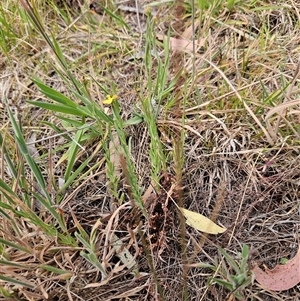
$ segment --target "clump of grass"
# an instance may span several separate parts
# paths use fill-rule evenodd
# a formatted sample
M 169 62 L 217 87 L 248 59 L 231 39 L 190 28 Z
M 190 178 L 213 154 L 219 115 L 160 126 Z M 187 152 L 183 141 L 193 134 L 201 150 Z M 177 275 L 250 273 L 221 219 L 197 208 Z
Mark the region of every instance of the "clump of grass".
M 242 249 L 242 252 L 237 255 L 237 259 L 235 260 L 223 249 L 219 247 L 219 253 L 223 256 L 223 260 L 219 263 L 217 258 L 213 265 L 201 263 L 197 264 L 198 267 L 207 268 L 211 269 L 214 273 L 213 277 L 209 281 L 209 286 L 211 285 L 218 284 L 231 292 L 231 294 L 239 300 L 244 300 L 245 298 L 244 290 L 251 284 L 252 280 L 250 269 L 248 265 L 249 255 L 249 247 L 245 244 Z
M 152 3 L 152 12 L 139 13 L 139 34 L 134 29 L 132 12 L 121 12 L 111 3 L 98 15 L 87 12 L 86 2 L 76 16 L 48 1 L 50 6 L 23 0 L 23 10 L 8 2 L 0 8 L 1 40 L 0 46 L 14 71 L 14 81 L 4 86 L 3 79 L 12 78 L 9 72 L 0 77 L 6 98 L 4 121 L 0 130 L 1 160 L 0 201 L 1 229 L 0 252 L 4 273 L 0 275 L 2 295 L 6 298 L 22 297 L 35 300 L 51 298 L 84 298 L 88 295 L 119 299 L 126 295 L 139 300 L 141 295 L 166 300 L 187 300 L 200 295 L 205 299 L 209 290 L 221 299 L 225 298 L 222 290 L 214 291 L 215 283 L 240 300 L 251 291 L 260 294 L 259 288 L 249 286 L 248 245 L 260 245 L 256 237 L 266 232 L 273 249 L 274 241 L 268 229 L 275 231 L 277 241 L 281 239 L 275 222 L 269 222 L 275 215 L 278 220 L 292 215 L 296 200 L 298 147 L 297 117 L 298 105 L 294 88 L 298 80 L 298 72 L 288 70 L 290 52 L 278 44 L 291 39 L 286 30 L 297 37 L 293 17 L 283 29 L 275 21 L 278 10 L 285 16 L 292 16 L 292 10 L 262 2 L 254 7 L 251 1 L 197 1 L 191 5 L 183 4 L 178 27 L 169 14 L 175 4 Z M 181 205 L 210 216 L 217 209 L 219 184 L 224 183 L 223 206 L 217 219 L 232 230 L 229 240 L 226 235 L 207 240 L 179 221 L 176 211 L 167 201 L 175 188 L 174 200 Z M 158 199 L 163 205 L 170 224 L 166 235 L 166 246 L 160 250 L 149 243 L 149 212 Z M 194 23 L 195 53 L 181 53 L 178 61 L 171 49 L 173 37 L 180 38 L 179 28 L 191 27 L 195 15 L 200 24 Z M 199 267 L 198 262 L 206 262 L 214 253 L 216 257 L 213 265 L 207 265 L 213 272 L 204 277 L 196 271 L 194 275 L 186 263 Z M 217 254 L 215 245 L 228 245 L 226 249 L 234 252 L 244 243 L 241 258 L 234 258 L 222 249 Z M 171 179 L 172 189 L 165 192 L 162 183 L 162 171 Z M 144 282 L 137 288 L 127 285 L 125 279 Z M 266 221 L 261 223 L 254 218 L 263 211 Z M 160 43 L 156 37 L 157 30 L 165 37 Z M 137 170 L 150 170 L 141 176 Z M 112 286 L 114 296 L 108 295 Z M 265 249 L 265 257 L 271 254 Z

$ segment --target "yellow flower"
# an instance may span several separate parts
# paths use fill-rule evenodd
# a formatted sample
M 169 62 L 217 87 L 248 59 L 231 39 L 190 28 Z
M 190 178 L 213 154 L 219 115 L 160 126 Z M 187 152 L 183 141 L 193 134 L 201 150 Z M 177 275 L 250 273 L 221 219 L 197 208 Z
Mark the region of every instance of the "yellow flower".
M 108 105 L 110 105 L 116 98 L 117 100 L 117 95 L 113 95 L 112 97 L 109 95 L 108 94 L 105 100 L 103 100 L 103 104 Z

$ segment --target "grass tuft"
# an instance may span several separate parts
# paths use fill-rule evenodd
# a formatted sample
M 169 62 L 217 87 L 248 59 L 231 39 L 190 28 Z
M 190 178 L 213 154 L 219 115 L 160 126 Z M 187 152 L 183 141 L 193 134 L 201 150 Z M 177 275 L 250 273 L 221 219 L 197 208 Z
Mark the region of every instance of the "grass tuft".
M 269 1 L 199 0 L 188 3 L 179 1 L 137 2 L 132 6 L 120 2 L 76 1 L 39 1 L 21 0 L 20 5 L 15 1 L 3 0 L 0 9 L 0 88 L 2 102 L 0 106 L 0 262 L 2 269 L 0 277 L 0 299 L 33 300 L 120 300 L 127 298 L 134 300 L 234 300 L 291 300 L 297 293 L 297 287 L 285 292 L 270 292 L 261 289 L 251 277 L 252 262 L 261 262 L 273 268 L 283 258 L 289 259 L 297 248 L 297 230 L 299 190 L 299 68 L 298 60 L 299 6 L 293 1 L 279 1 L 275 5 Z M 203 214 L 228 230 L 223 234 L 213 236 L 201 233 L 185 224 L 185 218 L 177 211 L 177 206 Z

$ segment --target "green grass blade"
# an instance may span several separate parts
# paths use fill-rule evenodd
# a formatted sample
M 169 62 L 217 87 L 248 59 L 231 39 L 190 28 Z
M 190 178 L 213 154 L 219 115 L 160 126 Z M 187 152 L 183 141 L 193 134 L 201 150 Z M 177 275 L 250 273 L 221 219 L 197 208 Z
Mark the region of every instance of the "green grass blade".
M 48 209 L 48 210 L 51 214 L 57 221 L 61 227 L 64 231 L 68 231 L 67 230 L 63 221 L 60 216 L 55 209 L 49 202 L 44 199 L 44 197 L 35 192 L 33 192 L 34 197 L 46 208 Z M 53 236 L 56 232 L 57 231 L 53 231 Z M 51 227 L 50 228 L 51 230 Z
M 246 273 L 248 270 L 248 264 L 249 250 L 249 246 L 247 245 L 243 245 L 242 252 L 242 258 L 240 266 L 241 271 L 244 273 Z
M 33 253 L 32 252 L 32 250 L 30 250 L 17 244 L 10 241 L 8 241 L 4 239 L 0 238 L 0 243 L 2 243 L 3 244 L 19 250 L 29 254 Z
M 112 118 L 105 113 L 104 112 L 102 108 L 95 102 L 91 102 L 90 100 L 76 92 L 77 91 L 72 91 L 75 96 L 83 102 L 86 106 L 88 111 L 89 111 L 91 116 L 93 116 L 93 119 L 95 119 L 99 118 L 104 121 L 108 123 L 112 124 L 113 122 Z
M 74 171 L 71 174 L 66 180 L 62 187 L 60 189 L 61 193 L 63 191 L 72 184 L 74 184 L 74 181 L 80 174 L 82 179 L 83 178 L 86 176 L 85 174 L 81 175 L 81 173 L 84 169 L 89 163 L 93 158 L 92 157 L 88 157 L 85 161 L 81 163 L 79 167 Z M 97 168 L 100 163 L 99 161 L 98 163 L 94 164 L 90 171 Z
M 233 259 L 223 248 L 219 247 L 218 248 L 219 250 L 223 256 L 224 256 L 227 261 L 235 271 L 237 275 L 241 273 L 241 271 L 239 267 Z
M 9 115 L 10 119 L 15 133 L 17 142 L 20 150 L 24 156 L 41 190 L 43 197 L 36 193 L 34 193 L 35 197 L 38 198 L 41 203 L 49 210 L 52 215 L 58 222 L 63 231 L 66 231 L 66 228 L 60 216 L 52 206 L 52 201 L 50 196 L 49 196 L 43 176 L 37 164 L 29 154 L 25 141 L 23 137 L 20 129 L 12 113 L 9 108 L 7 108 Z M 36 223 L 41 225 L 53 234 L 54 236 L 57 230 L 50 227 L 44 223 L 32 212 L 30 212 L 31 216 Z M 8 186 L 4 185 L 8 191 L 10 190 Z M 32 211 L 29 209 L 28 207 L 28 211 Z M 44 196 L 46 199 L 45 201 Z
M 101 270 L 102 275 L 106 276 L 106 273 L 104 269 L 98 259 L 94 253 L 90 253 L 88 254 L 83 251 L 81 251 L 80 254 L 81 256 L 97 268 L 98 268 L 100 272 Z
M 52 272 L 56 274 L 61 275 L 69 273 L 68 271 L 56 268 L 55 267 L 43 264 L 42 263 L 39 267 L 45 270 Z
M 89 116 L 87 117 L 93 118 L 87 111 L 82 108 L 79 109 L 78 107 L 76 108 L 69 107 L 62 105 L 58 105 L 44 102 L 36 101 L 26 101 L 29 103 L 38 107 L 46 109 L 52 111 L 67 114 L 78 116 L 82 116 L 84 117 Z
M 56 228 L 45 223 L 27 206 L 20 200 L 19 200 L 17 195 L 0 179 L 0 191 L 5 197 L 7 199 L 9 203 L 19 207 L 21 209 L 17 210 L 13 209 L 13 212 L 18 216 L 23 217 L 31 221 L 31 222 L 45 230 L 49 235 L 54 236 L 58 233 L 57 232 Z M 41 201 L 45 204 L 47 204 L 48 208 L 51 209 L 50 213 L 53 213 L 54 208 L 52 208 L 48 202 L 44 201 L 44 200 L 41 196 L 36 193 L 33 193 L 36 198 L 40 201 Z M 60 221 L 60 217 L 56 217 L 57 213 L 55 212 L 55 216 L 57 220 Z M 65 225 L 62 222 L 61 226 Z
M 0 275 L 0 279 L 6 282 L 9 282 L 14 284 L 23 286 L 29 288 L 33 289 L 35 286 L 31 284 L 27 283 L 23 281 L 17 280 L 13 278 L 4 276 L 2 275 Z
M 61 130 L 59 127 L 52 123 L 47 121 L 43 121 L 42 124 L 46 124 L 47 125 L 55 131 L 56 133 L 61 134 L 61 136 L 65 139 L 70 142 L 72 139 L 67 135 L 65 131 Z M 58 116 L 58 118 L 61 118 L 61 116 Z M 57 148 L 56 150 L 58 150 Z
M 16 136 L 16 140 L 18 144 L 19 148 L 21 152 L 24 156 L 34 175 L 39 185 L 43 191 L 43 192 L 49 201 L 51 203 L 51 199 L 46 189 L 46 185 L 44 179 L 40 170 L 35 162 L 29 154 L 29 152 L 25 141 L 23 137 L 20 129 L 9 107 L 7 105 L 7 108 L 11 123 L 13 127 L 14 132 Z
M 0 147 L 3 151 L 5 160 L 8 166 L 8 167 L 14 178 L 15 180 L 17 177 L 17 171 L 15 167 L 15 165 L 11 159 L 7 150 L 4 144 L 4 141 L 2 136 L 0 132 Z
M 16 195 L 6 183 L 0 178 L 0 190 L 5 197 L 9 202 L 11 204 L 15 205 L 17 204 L 15 200 L 17 197 Z M 9 209 L 8 207 L 7 209 Z
M 39 88 L 42 93 L 51 99 L 66 106 L 73 108 L 76 108 L 78 105 L 70 99 L 61 93 L 51 88 L 44 84 L 39 80 L 34 78 L 32 80 Z
M 217 278 L 213 278 L 212 281 L 219 284 L 220 285 L 226 288 L 231 291 L 235 290 L 234 289 L 233 285 L 230 283 L 224 280 Z
M 112 104 L 114 120 L 114 125 L 121 144 L 122 150 L 126 160 L 126 165 L 127 169 L 128 177 L 127 179 L 131 188 L 132 193 L 133 197 L 137 204 L 140 208 L 145 216 L 147 216 L 147 214 L 144 207 L 144 203 L 142 200 L 141 193 L 134 165 L 131 159 L 130 152 L 129 154 L 129 149 L 126 138 L 126 134 L 124 130 L 124 126 L 123 121 L 120 114 L 120 107 L 118 101 L 113 101 Z
M 21 236 L 21 234 L 19 228 L 16 223 L 15 221 L 15 217 L 18 216 L 18 211 L 12 208 L 10 205 L 3 202 L 0 202 L 0 215 L 2 215 L 2 217 L 8 221 L 15 232 L 20 238 Z M 1 209 L 5 209 L 8 210 L 13 213 L 14 213 L 14 216 L 12 217 L 3 210 Z M 1 188 L 0 190 L 1 192 Z
M 101 8 L 110 16 L 114 19 L 121 23 L 121 25 L 122 25 L 128 30 L 130 30 L 130 27 L 119 17 L 115 14 L 110 11 L 110 10 L 105 7 L 101 5 Z
M 80 232 L 80 234 L 77 232 L 76 231 L 75 236 L 87 250 L 91 250 L 91 248 L 90 243 L 86 240 L 89 240 L 89 236 L 88 235 L 82 227 L 77 227 Z
M 87 127 L 87 124 L 82 122 L 82 120 L 78 120 L 69 118 L 62 116 L 58 116 L 58 118 L 64 122 L 63 125 L 64 128 L 71 128 L 78 129 Z M 67 124 L 67 126 L 64 125 Z M 59 132 L 62 133 L 62 131 Z
M 0 215 L 11 222 L 12 222 L 12 218 L 4 211 L 3 212 L 2 208 L 11 209 L 12 209 L 10 206 L 2 202 L 0 202 Z
M 56 55 L 61 63 L 61 64 L 64 68 L 65 72 L 66 70 L 68 74 L 69 72 L 68 65 L 63 54 L 59 45 L 52 32 L 51 34 L 53 49 L 53 50 Z M 75 87 L 77 88 L 77 86 L 75 83 Z M 73 79 L 71 78 L 70 78 L 71 80 Z
M 10 261 L 4 260 L 0 260 L 0 264 L 6 266 L 16 267 L 21 269 L 25 269 L 28 270 L 28 266 L 26 265 L 21 265 L 21 264 Z
M 69 178 L 73 169 L 77 154 L 81 140 L 82 135 L 84 132 L 84 130 L 78 130 L 71 144 L 71 146 L 68 152 L 68 162 L 64 177 L 66 181 Z

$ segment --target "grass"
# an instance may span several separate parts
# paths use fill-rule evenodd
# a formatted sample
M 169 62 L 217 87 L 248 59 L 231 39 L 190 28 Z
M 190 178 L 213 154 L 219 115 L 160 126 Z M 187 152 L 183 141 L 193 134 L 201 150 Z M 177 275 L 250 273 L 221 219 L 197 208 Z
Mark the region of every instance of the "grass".
M 1 225 L 0 248 L 2 272 L 0 276 L 1 300 L 167 300 L 293 300 L 297 293 L 297 287 L 283 292 L 272 292 L 261 288 L 251 277 L 251 264 L 256 261 L 273 267 L 284 258 L 291 258 L 297 249 L 296 235 L 299 217 L 299 133 L 298 66 L 299 7 L 292 1 L 279 1 L 276 6 L 270 1 L 211 1 L 142 3 L 144 13 L 112 2 L 101 8 L 95 1 L 90 11 L 88 3 L 59 6 L 55 1 L 22 1 L 21 7 L 17 2 L 4 0 L 0 12 L 0 67 L 1 113 L 0 143 L 1 147 L 0 212 Z M 229 229 L 224 234 L 215 236 L 202 234 L 189 227 L 173 202 L 180 206 L 203 214 Z M 188 40 L 195 39 L 193 50 L 172 51 L 181 36 Z

